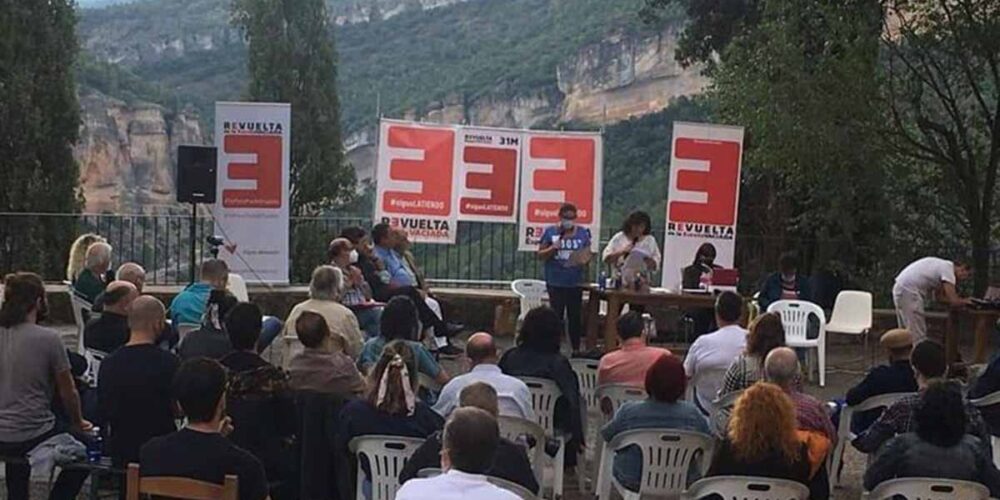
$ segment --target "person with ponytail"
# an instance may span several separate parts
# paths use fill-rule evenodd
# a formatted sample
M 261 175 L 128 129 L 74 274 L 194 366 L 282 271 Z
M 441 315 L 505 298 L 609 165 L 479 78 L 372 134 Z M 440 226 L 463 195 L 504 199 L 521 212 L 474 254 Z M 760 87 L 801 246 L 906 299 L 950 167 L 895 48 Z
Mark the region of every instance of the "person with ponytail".
M 416 396 L 417 386 L 417 371 L 414 353 L 406 341 L 395 340 L 386 345 L 370 374 L 364 398 L 351 401 L 345 405 L 341 412 L 336 444 L 341 453 L 349 454 L 348 445 L 353 438 L 366 435 L 382 435 L 420 438 L 424 439 L 443 428 L 445 420 Z M 361 466 L 367 473 L 368 467 L 365 462 Z

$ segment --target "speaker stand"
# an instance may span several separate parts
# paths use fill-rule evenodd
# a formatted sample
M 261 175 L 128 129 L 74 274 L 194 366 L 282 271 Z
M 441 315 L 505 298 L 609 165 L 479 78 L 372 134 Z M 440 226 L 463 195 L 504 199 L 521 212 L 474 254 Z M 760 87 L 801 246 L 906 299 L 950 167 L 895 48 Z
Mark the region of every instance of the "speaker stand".
M 189 280 L 189 284 L 195 283 L 196 275 L 196 246 L 197 242 L 196 237 L 197 211 L 197 202 L 191 202 L 192 209 L 190 223 L 190 259 Z

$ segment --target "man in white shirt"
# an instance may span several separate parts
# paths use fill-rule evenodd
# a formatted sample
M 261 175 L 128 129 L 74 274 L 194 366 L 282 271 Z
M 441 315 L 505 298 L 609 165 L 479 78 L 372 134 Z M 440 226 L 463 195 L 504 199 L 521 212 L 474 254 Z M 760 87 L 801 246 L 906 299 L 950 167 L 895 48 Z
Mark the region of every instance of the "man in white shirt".
M 517 500 L 519 497 L 513 493 L 493 485 L 489 482 L 484 474 L 492 465 L 495 453 L 500 440 L 498 424 L 495 418 L 485 411 L 475 407 L 463 407 L 453 411 L 444 428 L 441 464 L 445 474 L 427 479 L 414 479 L 407 482 L 397 491 L 396 500 L 471 500 Z
M 925 257 L 910 264 L 896 276 L 893 291 L 893 299 L 897 314 L 899 328 L 905 328 L 910 332 L 914 345 L 926 339 L 927 333 L 925 315 L 925 304 L 934 297 L 936 292 L 941 292 L 937 295 L 950 307 L 959 307 L 971 304 L 970 299 L 959 297 L 956 288 L 957 283 L 971 276 L 972 270 L 970 265 L 963 261 L 950 261 L 934 257 Z
M 492 336 L 488 333 L 480 332 L 471 336 L 466 345 L 466 354 L 472 365 L 471 371 L 463 375 L 455 377 L 444 386 L 434 408 L 440 415 L 447 417 L 459 404 L 460 393 L 466 387 L 477 382 L 487 383 L 495 389 L 498 395 L 500 415 L 522 418 L 534 421 L 535 417 L 532 409 L 530 392 L 524 382 L 517 378 L 503 374 L 497 365 L 498 361 L 497 349 Z
M 716 299 L 715 310 L 716 322 L 719 328 L 715 332 L 698 337 L 692 345 L 684 360 L 684 367 L 695 393 L 694 401 L 704 415 L 709 415 L 712 401 L 716 398 L 723 381 L 725 373 L 732 362 L 745 348 L 747 331 L 739 325 L 743 312 L 743 299 L 735 292 L 724 292 Z

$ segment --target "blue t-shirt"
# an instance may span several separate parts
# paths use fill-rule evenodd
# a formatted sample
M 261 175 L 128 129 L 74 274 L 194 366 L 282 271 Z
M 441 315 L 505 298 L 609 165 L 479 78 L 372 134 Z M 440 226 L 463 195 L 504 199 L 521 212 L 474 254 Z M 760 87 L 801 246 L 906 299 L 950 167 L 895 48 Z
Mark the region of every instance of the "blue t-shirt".
M 553 243 L 554 238 L 558 238 L 559 249 L 553 257 L 544 262 L 544 278 L 548 286 L 557 287 L 576 287 L 583 283 L 586 265 L 570 265 L 570 259 L 573 252 L 583 248 L 589 249 L 591 244 L 591 232 L 586 228 L 577 226 L 572 236 L 560 237 L 558 226 L 551 226 L 544 231 L 541 240 L 541 245 L 545 246 Z
M 396 251 L 375 245 L 374 250 L 375 255 L 383 261 L 390 277 L 390 285 L 396 287 L 416 286 L 416 281 L 412 273 L 408 271 L 404 260 Z
M 441 370 L 440 366 L 424 345 L 418 342 L 407 340 L 406 342 L 410 347 L 413 350 L 418 371 L 432 378 L 436 378 Z M 386 344 L 386 339 L 380 336 L 369 339 L 364 345 L 358 359 L 358 364 L 363 372 L 376 363 L 381 356 L 383 349 Z

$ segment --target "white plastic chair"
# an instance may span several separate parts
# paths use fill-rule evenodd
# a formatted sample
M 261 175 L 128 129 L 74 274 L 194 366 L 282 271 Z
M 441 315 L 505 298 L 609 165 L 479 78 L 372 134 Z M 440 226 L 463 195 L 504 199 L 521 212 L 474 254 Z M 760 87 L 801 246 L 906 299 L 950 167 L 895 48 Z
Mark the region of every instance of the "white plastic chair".
M 831 485 L 836 486 L 840 479 L 840 468 L 847 445 L 851 441 L 856 437 L 851 431 L 851 420 L 855 414 L 879 408 L 886 408 L 903 398 L 915 394 L 906 392 L 902 393 L 889 393 L 871 397 L 854 406 L 844 406 L 841 411 L 837 433 L 837 440 L 833 452 L 831 466 Z
M 800 483 L 784 479 L 744 476 L 717 476 L 698 480 L 681 496 L 681 500 L 698 500 L 711 495 L 719 495 L 725 499 L 758 500 L 809 500 L 809 488 Z
M 516 279 L 511 284 L 511 289 L 520 298 L 520 310 L 518 320 L 520 322 L 530 310 L 542 306 L 547 299 L 547 289 L 544 281 L 532 279 Z
M 98 350 L 87 348 L 84 352 L 84 356 L 87 362 L 87 370 L 83 378 L 91 383 L 93 387 L 97 387 L 99 383 L 98 375 L 101 364 L 108 354 Z
M 827 333 L 836 333 L 862 337 L 863 346 L 868 347 L 868 339 L 873 323 L 872 294 L 868 292 L 860 291 L 845 290 L 838 294 L 830 320 L 826 327 Z
M 82 298 L 78 296 L 71 287 L 69 293 L 74 321 L 77 327 L 78 333 L 77 353 L 85 356 L 84 335 L 84 331 L 86 324 L 85 316 L 92 314 L 92 305 Z
M 791 300 L 780 300 L 771 304 L 768 308 L 768 312 L 774 312 L 780 315 L 785 332 L 786 345 L 795 348 L 817 349 L 819 377 L 820 386 L 825 388 L 826 348 L 825 342 L 826 328 L 826 317 L 823 309 L 817 305 L 807 301 Z M 818 336 L 814 339 L 807 339 L 807 333 L 810 315 L 815 315 L 818 319 Z
M 249 298 L 247 286 L 244 279 L 239 274 L 229 273 L 228 275 L 227 290 L 236 297 L 239 302 L 249 302 Z
M 607 451 L 602 458 L 598 482 L 598 499 L 603 500 L 610 499 L 612 486 L 624 500 L 638 500 L 643 496 L 666 497 L 676 497 L 687 488 L 688 472 L 695 460 L 699 460 L 700 475 L 704 475 L 709 465 L 713 448 L 713 438 L 702 433 L 670 429 L 643 429 L 624 432 L 615 437 L 608 445 Z M 642 476 L 639 492 L 633 492 L 623 487 L 613 476 L 612 470 L 615 454 L 630 446 L 638 446 L 642 453 Z
M 587 407 L 583 409 L 584 415 L 584 434 L 588 443 L 596 443 L 602 420 L 599 406 L 596 399 L 596 391 L 599 361 L 590 359 L 576 358 L 570 360 L 571 365 L 578 378 L 581 397 Z M 595 446 L 588 446 L 585 451 L 584 459 L 596 463 L 596 450 Z
M 969 402 L 976 407 L 980 409 L 994 405 L 1000 404 L 1000 390 L 986 395 L 980 398 L 970 400 Z M 992 457 L 994 464 L 998 467 L 1000 467 L 1000 442 L 1000 437 L 995 436 L 991 436 Z
M 487 481 L 493 485 L 513 493 L 524 500 L 533 500 L 537 498 L 535 494 L 522 485 L 513 482 L 502 478 L 491 476 L 486 476 Z
M 359 462 L 357 477 L 357 487 L 356 500 L 366 500 L 362 486 L 365 479 L 365 474 L 360 464 L 363 456 L 367 461 L 370 468 L 371 496 L 368 500 L 394 500 L 400 485 L 398 480 L 402 469 L 412 455 L 424 441 L 423 439 L 404 437 L 377 435 L 355 437 L 349 444 L 349 448 L 352 453 L 356 454 Z
M 499 432 L 501 437 L 513 442 L 522 444 L 526 449 L 527 454 L 537 481 L 540 485 L 544 477 L 544 460 L 546 437 L 546 432 L 538 423 L 521 418 L 500 415 L 498 419 Z
M 986 500 L 990 498 L 988 489 L 982 484 L 966 481 L 931 478 L 898 478 L 880 483 L 873 491 L 863 496 L 870 500 L 891 500 L 895 495 L 900 495 L 909 500 Z
M 598 387 L 595 391 L 595 403 L 598 413 L 598 431 L 590 442 L 589 448 L 594 448 L 594 460 L 592 464 L 592 476 L 595 483 L 594 489 L 598 488 L 596 483 L 607 445 L 603 438 L 599 434 L 599 429 L 610 421 L 624 403 L 631 401 L 640 401 L 648 398 L 644 388 L 635 387 L 621 384 L 607 384 Z M 610 413 L 604 412 L 606 406 Z
M 535 414 L 537 423 L 543 428 L 547 436 L 553 437 L 558 443 L 558 450 L 554 459 L 554 478 L 553 491 L 554 497 L 562 497 L 564 488 L 564 472 L 566 445 L 570 437 L 555 430 L 555 409 L 556 403 L 562 396 L 561 391 L 553 381 L 548 379 L 528 377 L 519 377 L 528 387 L 532 400 L 532 407 Z

